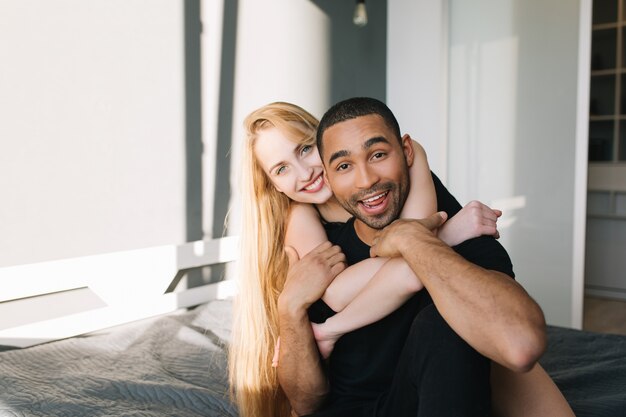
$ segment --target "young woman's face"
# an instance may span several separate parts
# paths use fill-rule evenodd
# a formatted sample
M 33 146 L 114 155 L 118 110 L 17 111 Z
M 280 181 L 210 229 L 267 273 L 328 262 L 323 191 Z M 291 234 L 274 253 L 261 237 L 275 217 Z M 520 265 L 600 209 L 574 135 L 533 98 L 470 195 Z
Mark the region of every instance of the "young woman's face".
M 292 200 L 303 203 L 320 204 L 325 203 L 332 195 L 330 188 L 325 184 L 322 163 L 316 147 L 311 145 L 301 145 L 291 141 L 275 127 L 269 127 L 258 132 L 254 148 L 254 153 L 262 168 L 278 191 L 283 193 Z

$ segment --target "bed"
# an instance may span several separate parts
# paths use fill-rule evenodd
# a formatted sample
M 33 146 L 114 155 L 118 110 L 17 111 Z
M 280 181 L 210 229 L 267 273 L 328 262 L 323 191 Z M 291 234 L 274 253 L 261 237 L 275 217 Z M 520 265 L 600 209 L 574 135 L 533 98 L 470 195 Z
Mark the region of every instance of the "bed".
M 236 417 L 238 412 L 229 399 L 226 375 L 227 362 L 226 349 L 229 339 L 232 295 L 220 296 L 214 289 L 222 283 L 212 283 L 202 289 L 203 297 L 198 297 L 198 289 L 189 290 L 195 297 L 179 295 L 172 311 L 155 310 L 153 305 L 146 313 L 149 317 L 85 333 L 83 327 L 72 330 L 81 333 L 68 337 L 48 339 L 41 335 L 29 341 L 0 332 L 0 417 L 35 416 L 205 416 Z M 541 363 L 562 390 L 578 417 L 617 417 L 626 415 L 626 336 L 599 334 L 558 327 L 548 327 L 549 345 Z M 111 305 L 102 307 L 108 317 L 124 309 L 113 300 Z M 204 259 L 184 264 L 205 265 L 209 260 Z M 124 316 L 136 318 L 142 315 L 126 311 Z M 179 306 L 191 303 L 195 306 Z
M 0 353 L 0 417 L 45 416 L 140 416 L 144 417 L 169 416 L 237 416 L 236 409 L 229 400 L 226 376 L 226 346 L 229 332 L 230 302 L 217 300 L 202 305 L 190 311 L 171 313 L 158 318 L 147 319 L 91 334 L 20 349 L 6 350 Z

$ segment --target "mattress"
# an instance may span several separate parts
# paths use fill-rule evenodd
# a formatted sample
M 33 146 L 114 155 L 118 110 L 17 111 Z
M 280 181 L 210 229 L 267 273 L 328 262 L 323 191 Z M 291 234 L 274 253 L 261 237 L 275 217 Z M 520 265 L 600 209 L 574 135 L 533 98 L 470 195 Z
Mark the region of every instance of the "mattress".
M 124 325 L 101 332 L 22 349 L 5 348 L 0 354 L 0 417 L 16 416 L 168 416 L 204 416 L 235 417 L 238 413 L 228 397 L 226 348 L 230 333 L 231 301 L 213 301 L 191 310 Z M 548 327 L 548 350 L 540 361 L 563 392 L 578 417 L 607 417 L 626 416 L 626 336 L 599 334 L 557 327 Z

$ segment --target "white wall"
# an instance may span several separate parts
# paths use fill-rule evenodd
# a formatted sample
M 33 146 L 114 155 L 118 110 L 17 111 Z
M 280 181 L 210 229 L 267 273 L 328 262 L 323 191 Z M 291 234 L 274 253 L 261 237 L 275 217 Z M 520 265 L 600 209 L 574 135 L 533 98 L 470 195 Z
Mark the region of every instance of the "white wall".
M 431 166 L 462 204 L 476 198 L 505 210 L 505 215 L 500 219 L 501 241 L 510 253 L 518 279 L 541 305 L 550 323 L 576 327 L 582 327 L 582 301 L 584 268 L 587 162 L 587 136 L 591 1 L 570 2 L 565 0 L 535 1 L 389 0 L 388 77 L 388 102 L 399 118 L 402 129 L 418 136 L 427 149 Z
M 539 303 L 551 324 L 580 327 L 582 323 L 582 294 L 584 246 L 584 218 L 586 175 L 586 132 L 588 88 L 590 1 L 574 2 L 565 0 L 535 1 L 508 0 L 496 2 L 486 0 L 473 2 L 450 1 L 450 9 L 449 188 L 463 202 L 478 198 L 504 210 L 506 215 L 500 220 L 502 242 L 511 255 L 518 279 Z
M 232 234 L 236 234 L 236 201 L 228 201 L 235 190 L 242 118 L 251 110 L 270 101 L 295 101 L 319 117 L 334 101 L 361 94 L 385 99 L 386 63 L 386 0 L 369 5 L 370 25 L 359 29 L 352 24 L 353 3 L 330 0 L 280 0 L 262 3 L 255 0 L 184 1 L 158 0 L 4 0 L 0 5 L 0 199 L 0 266 L 10 265 L 174 243 L 222 235 L 225 216 L 231 209 Z
M 427 152 L 430 166 L 443 182 L 447 183 L 447 135 L 448 41 L 448 0 L 417 1 L 413 0 L 388 0 L 387 74 L 387 103 L 397 117 L 402 131 L 409 134 L 423 145 Z
M 0 218 L 0 266 L 32 262 L 185 241 L 185 155 L 183 9 L 181 1 L 155 0 L 3 0 L 0 4 Z

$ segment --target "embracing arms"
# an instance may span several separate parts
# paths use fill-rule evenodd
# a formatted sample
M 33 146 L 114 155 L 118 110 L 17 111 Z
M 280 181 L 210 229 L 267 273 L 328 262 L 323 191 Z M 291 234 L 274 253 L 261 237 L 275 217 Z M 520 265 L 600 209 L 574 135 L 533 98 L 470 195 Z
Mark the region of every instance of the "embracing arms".
M 503 273 L 482 268 L 464 259 L 431 233 L 445 221 L 445 214 L 438 213 L 421 220 L 398 220 L 377 233 L 371 249 L 372 256 L 394 257 L 399 256 L 403 257 L 427 289 L 441 314 L 448 323 L 461 337 L 482 354 L 512 370 L 521 372 L 530 370 L 544 350 L 546 345 L 545 322 L 541 309 L 519 284 Z

